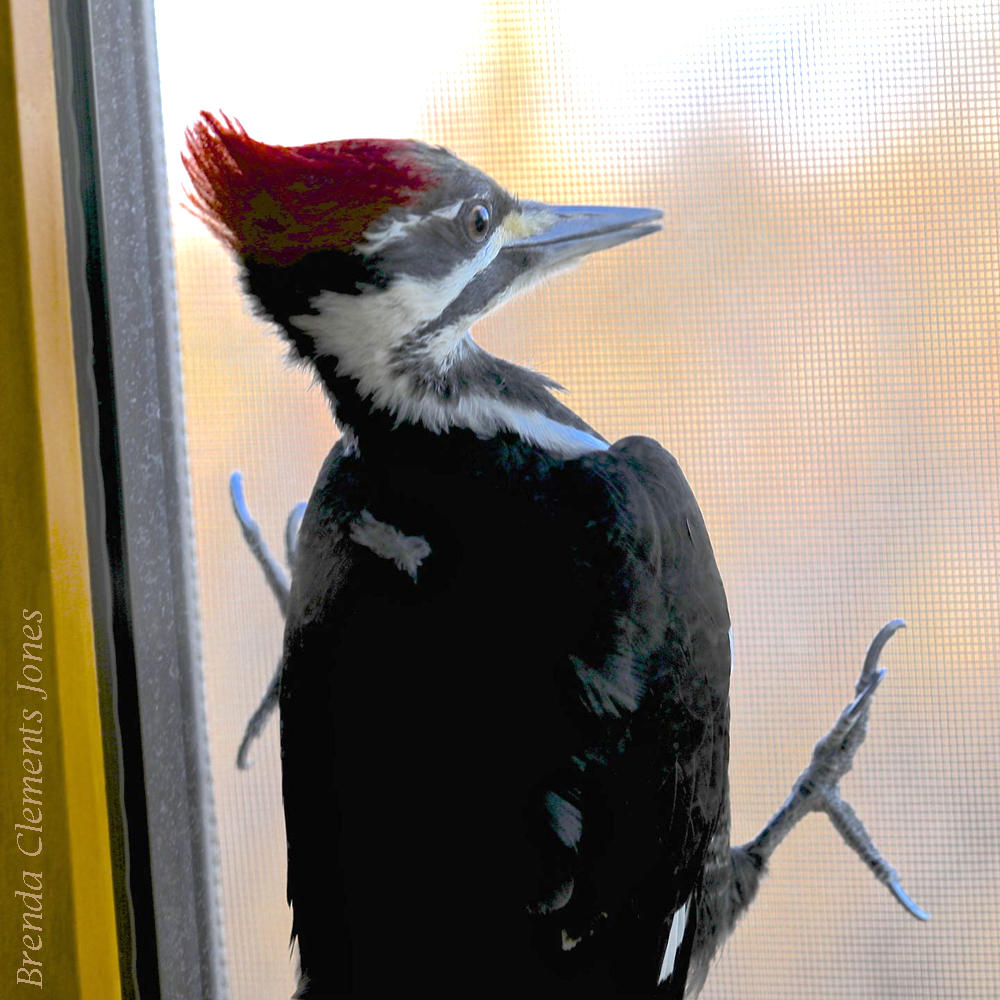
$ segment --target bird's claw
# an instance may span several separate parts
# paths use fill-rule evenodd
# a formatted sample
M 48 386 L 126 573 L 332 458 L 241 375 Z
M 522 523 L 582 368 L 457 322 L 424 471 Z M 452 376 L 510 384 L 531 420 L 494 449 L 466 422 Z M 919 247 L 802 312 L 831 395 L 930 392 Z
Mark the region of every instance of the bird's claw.
M 860 694 L 875 674 L 878 668 L 878 662 L 882 651 L 889 640 L 896 632 L 905 627 L 905 621 L 901 619 L 896 619 L 889 622 L 881 628 L 870 644 L 859 679 L 856 686 L 856 693 Z
M 267 691 L 248 721 L 237 754 L 237 767 L 241 770 L 247 770 L 253 765 L 253 761 L 248 758 L 250 747 L 264 729 L 268 720 L 278 704 L 280 689 L 280 680 L 282 665 L 280 660 Z
M 848 728 L 852 728 L 861 716 L 863 711 L 868 708 L 868 703 L 886 674 L 885 668 L 880 668 L 873 678 L 857 695 L 853 702 L 845 709 L 842 716 L 849 724 Z
M 911 915 L 920 920 L 925 921 L 930 920 L 930 914 L 925 911 L 912 901 L 908 895 L 903 889 L 898 880 L 894 880 L 887 883 L 892 894 Z
M 239 471 L 234 471 L 230 477 L 230 496 L 234 511 L 243 528 L 253 531 L 259 531 L 258 527 L 250 514 L 245 502 L 242 475 Z
M 873 696 L 887 672 L 878 665 L 880 655 L 889 638 L 906 624 L 898 619 L 883 626 L 870 645 L 855 689 L 856 697 L 841 713 L 831 729 L 815 746 L 810 764 L 797 780 L 793 792 L 756 839 L 744 848 L 765 863 L 781 841 L 806 813 L 813 811 L 824 811 L 843 839 L 859 856 L 876 878 L 885 885 L 910 914 L 921 920 L 929 920 L 929 915 L 912 901 L 902 888 L 896 872 L 881 855 L 853 809 L 841 796 L 838 782 L 851 768 L 854 756 L 867 735 L 867 724 Z
M 893 634 L 906 624 L 898 618 L 884 626 L 870 644 L 861 672 L 855 687 L 855 698 L 841 713 L 831 729 L 815 746 L 811 763 L 800 780 L 807 778 L 812 780 L 820 793 L 835 789 L 840 780 L 851 768 L 854 756 L 866 737 L 871 700 L 886 674 L 886 670 L 878 665 L 882 650 Z
M 261 568 L 268 584 L 283 614 L 287 614 L 290 589 L 288 578 L 284 570 L 272 555 L 259 526 L 250 513 L 245 500 L 241 473 L 235 470 L 230 477 L 230 494 L 233 508 L 241 527 L 244 539 Z
M 287 615 L 290 593 L 289 580 L 284 570 L 272 556 L 259 526 L 250 513 L 244 497 L 242 474 L 235 470 L 230 477 L 230 494 L 232 505 L 247 544 L 260 566 L 283 615 Z M 266 692 L 246 725 L 237 755 L 237 767 L 243 771 L 253 765 L 248 756 L 251 745 L 263 730 L 278 704 L 282 666 L 280 661 Z M 289 514 L 285 529 L 285 553 L 288 566 L 292 566 L 296 550 L 298 533 L 306 506 L 304 502 L 295 506 Z

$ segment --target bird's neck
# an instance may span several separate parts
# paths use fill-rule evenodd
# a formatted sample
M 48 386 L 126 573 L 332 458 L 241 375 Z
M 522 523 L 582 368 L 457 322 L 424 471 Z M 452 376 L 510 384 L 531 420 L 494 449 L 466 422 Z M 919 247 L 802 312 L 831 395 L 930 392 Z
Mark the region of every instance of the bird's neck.
M 418 422 L 400 422 L 394 414 L 361 394 L 357 380 L 349 376 L 337 373 L 335 358 L 319 358 L 314 361 L 330 401 L 336 422 L 343 434 L 367 460 L 399 467 L 415 461 L 429 460 L 446 465 L 452 461 L 451 452 L 477 439 L 467 429 L 454 434 L 443 434 L 431 430 Z
M 453 365 L 434 380 L 412 378 L 406 397 L 392 407 L 379 403 L 376 394 L 363 394 L 359 379 L 345 370 L 332 355 L 312 359 L 332 402 L 335 418 L 342 429 L 353 435 L 363 454 L 375 449 L 380 454 L 424 452 L 429 448 L 444 455 L 452 450 L 467 451 L 470 442 L 509 436 L 556 455 L 567 458 L 608 447 L 601 437 L 578 416 L 553 396 L 551 389 L 559 387 L 547 377 L 491 355 L 470 340 Z

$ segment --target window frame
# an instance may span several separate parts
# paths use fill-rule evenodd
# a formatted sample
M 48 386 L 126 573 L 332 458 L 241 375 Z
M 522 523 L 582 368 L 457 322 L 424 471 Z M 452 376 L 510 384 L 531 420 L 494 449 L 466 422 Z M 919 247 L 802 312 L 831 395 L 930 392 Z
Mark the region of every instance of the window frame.
M 110 808 L 123 995 L 223 998 L 227 995 L 212 787 L 203 687 L 198 596 L 184 422 L 176 304 L 152 0 L 50 0 L 79 404 L 95 633 L 107 780 Z

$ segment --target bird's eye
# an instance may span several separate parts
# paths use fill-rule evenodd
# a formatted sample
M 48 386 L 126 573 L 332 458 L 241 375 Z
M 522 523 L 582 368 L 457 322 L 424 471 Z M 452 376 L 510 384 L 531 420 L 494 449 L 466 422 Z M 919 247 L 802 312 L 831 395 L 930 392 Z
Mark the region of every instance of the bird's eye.
M 466 226 L 469 237 L 476 242 L 483 242 L 489 230 L 490 222 L 489 210 L 484 204 L 476 204 L 469 211 L 466 218 Z

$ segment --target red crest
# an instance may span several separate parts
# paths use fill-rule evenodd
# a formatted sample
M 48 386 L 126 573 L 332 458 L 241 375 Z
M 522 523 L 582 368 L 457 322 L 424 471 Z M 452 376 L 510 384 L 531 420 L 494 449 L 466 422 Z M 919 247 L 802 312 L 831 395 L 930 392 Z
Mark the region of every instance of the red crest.
M 382 140 L 346 140 L 291 147 L 263 143 L 251 138 L 237 120 L 204 112 L 186 133 L 187 154 L 181 156 L 195 190 L 188 192 L 192 210 L 221 241 L 241 256 L 265 263 L 288 265 L 317 250 L 346 249 L 354 245 L 375 219 L 392 206 L 408 204 L 437 179 L 419 156 L 420 144 L 412 141 Z

